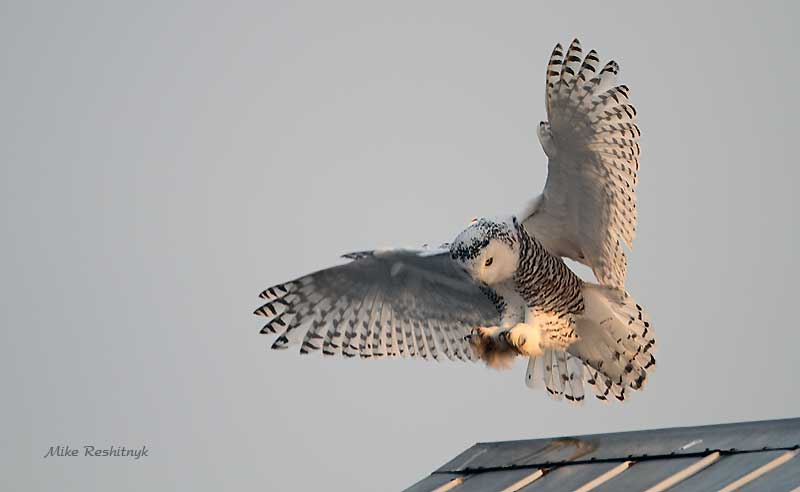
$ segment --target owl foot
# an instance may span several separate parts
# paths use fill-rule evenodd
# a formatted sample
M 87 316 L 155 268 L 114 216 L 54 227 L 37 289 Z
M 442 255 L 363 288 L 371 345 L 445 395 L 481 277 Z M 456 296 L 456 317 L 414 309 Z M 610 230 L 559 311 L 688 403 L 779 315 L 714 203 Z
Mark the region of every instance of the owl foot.
M 507 331 L 496 326 L 491 327 L 478 327 L 471 330 L 470 334 L 464 337 L 469 343 L 477 357 L 485 361 L 487 366 L 495 368 L 508 368 L 512 365 L 513 360 L 519 353 L 517 349 L 510 345 L 506 336 Z
M 503 335 L 507 343 L 516 350 L 519 354 L 527 356 L 539 356 L 543 354 L 543 349 L 541 348 L 542 336 L 540 327 L 525 323 L 518 323 L 512 328 L 504 332 Z

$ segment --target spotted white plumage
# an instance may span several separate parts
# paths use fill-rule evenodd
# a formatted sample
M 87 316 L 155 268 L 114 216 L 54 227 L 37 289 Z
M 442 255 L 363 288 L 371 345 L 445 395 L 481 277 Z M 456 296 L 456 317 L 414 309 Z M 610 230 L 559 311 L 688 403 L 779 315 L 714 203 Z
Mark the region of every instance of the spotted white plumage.
M 639 134 L 626 86 L 615 85 L 619 67 L 613 60 L 602 67 L 595 51 L 583 55 L 577 38 L 566 52 L 557 44 L 548 63 L 545 92 L 548 121 L 540 124 L 539 137 L 548 159 L 548 176 L 543 193 L 532 201 L 519 218 L 475 219 L 445 249 L 366 251 L 344 255 L 350 262 L 266 289 L 260 296 L 267 301 L 254 312 L 268 319 L 261 333 L 279 333 L 271 348 L 282 349 L 298 344 L 301 352 L 364 358 L 405 357 L 482 361 L 491 367 L 507 367 L 520 355 L 529 357 L 525 383 L 532 388 L 542 383 L 552 397 L 578 403 L 584 399 L 584 384 L 601 400 L 625 399 L 630 390 L 640 390 L 655 363 L 653 333 L 646 313 L 624 290 L 627 265 L 621 242 L 632 246 L 637 219 L 635 187 L 638 178 Z M 572 258 L 591 267 L 600 284 L 585 282 L 568 268 L 560 257 Z

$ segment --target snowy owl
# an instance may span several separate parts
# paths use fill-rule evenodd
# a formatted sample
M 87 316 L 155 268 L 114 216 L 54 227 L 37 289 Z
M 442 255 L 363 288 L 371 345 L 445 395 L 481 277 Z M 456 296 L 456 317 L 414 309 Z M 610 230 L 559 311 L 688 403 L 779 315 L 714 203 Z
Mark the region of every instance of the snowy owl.
M 624 400 L 631 390 L 641 389 L 654 365 L 654 337 L 648 314 L 625 292 L 626 260 L 621 241 L 630 248 L 636 232 L 637 214 L 635 189 L 639 164 L 639 131 L 627 86 L 615 84 L 619 67 L 613 60 L 602 66 L 594 49 L 584 56 L 577 38 L 565 53 L 559 44 L 553 50 L 546 72 L 546 108 L 548 121 L 540 123 L 537 135 L 548 158 L 548 174 L 543 192 L 515 217 L 474 219 L 452 242 L 437 249 L 364 251 L 343 255 L 351 261 L 265 289 L 260 296 L 268 301 L 254 313 L 269 318 L 261 333 L 280 333 L 271 348 L 283 349 L 296 344 L 301 352 L 364 358 L 411 357 L 481 361 L 494 368 L 509 367 L 517 356 L 528 357 L 525 381 L 530 388 L 542 384 L 553 398 L 582 402 L 585 382 L 599 400 Z M 590 266 L 598 283 L 585 282 L 564 263 L 562 256 Z

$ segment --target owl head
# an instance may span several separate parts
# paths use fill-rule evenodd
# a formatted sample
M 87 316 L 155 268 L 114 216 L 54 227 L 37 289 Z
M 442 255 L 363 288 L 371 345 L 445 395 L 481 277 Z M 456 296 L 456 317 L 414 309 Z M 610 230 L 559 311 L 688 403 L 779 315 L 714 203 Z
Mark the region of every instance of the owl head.
M 517 269 L 519 257 L 519 243 L 516 218 L 512 217 L 506 219 L 488 219 L 484 218 L 474 219 L 466 229 L 460 233 L 450 245 L 450 257 L 475 280 L 490 285 L 499 283 L 509 279 L 513 276 Z

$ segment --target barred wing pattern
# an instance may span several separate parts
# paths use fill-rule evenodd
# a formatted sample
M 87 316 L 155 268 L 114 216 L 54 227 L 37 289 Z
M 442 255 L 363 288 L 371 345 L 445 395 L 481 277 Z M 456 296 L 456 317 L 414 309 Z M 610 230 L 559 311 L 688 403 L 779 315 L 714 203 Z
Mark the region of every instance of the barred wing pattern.
M 629 88 L 624 85 L 615 85 L 619 66 L 612 60 L 599 70 L 599 57 L 593 49 L 583 58 L 580 43 L 575 39 L 564 56 L 562 45 L 556 45 L 548 64 L 546 80 L 546 105 L 549 122 L 540 127 L 540 137 L 548 159 L 548 176 L 543 193 L 523 215 L 525 227 L 553 254 L 568 257 L 590 266 L 601 285 L 624 288 L 627 265 L 620 239 L 631 248 L 636 232 L 637 216 L 635 186 L 638 180 L 640 131 L 636 124 L 636 111 L 629 101 Z
M 345 255 L 351 262 L 323 270 L 264 290 L 260 296 L 268 301 L 254 312 L 269 319 L 260 333 L 281 333 L 272 345 L 272 349 L 284 349 L 293 344 L 300 344 L 300 353 L 307 353 L 321 350 L 324 355 L 359 356 L 363 358 L 397 357 L 446 358 L 458 360 L 476 360 L 469 343 L 463 339 L 473 327 L 498 325 L 501 305 L 496 305 L 490 291 L 471 280 L 468 275 L 454 264 L 446 251 L 389 250 L 385 251 L 367 251 Z

